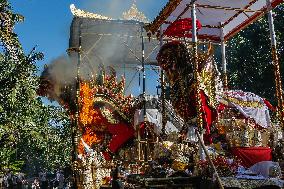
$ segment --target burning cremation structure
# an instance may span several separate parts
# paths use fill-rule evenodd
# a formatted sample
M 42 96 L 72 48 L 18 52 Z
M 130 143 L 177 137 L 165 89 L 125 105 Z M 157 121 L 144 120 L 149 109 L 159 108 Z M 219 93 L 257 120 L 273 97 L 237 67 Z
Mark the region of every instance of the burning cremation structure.
M 190 4 L 180 0 L 171 0 L 152 23 L 145 27 L 146 18 L 137 8 L 134 3 L 128 12 L 123 13 L 122 19 L 114 19 L 104 16 L 76 9 L 74 5 L 70 6 L 74 18 L 71 25 L 68 58 L 50 65 L 43 72 L 39 93 L 57 101 L 70 110 L 70 116 L 72 120 L 72 129 L 73 151 L 72 155 L 75 183 L 78 188 L 99 188 L 104 184 L 110 184 L 109 180 L 112 176 L 112 186 L 118 181 L 118 175 L 110 175 L 112 168 L 120 166 L 124 169 L 124 175 L 128 175 L 128 180 L 124 182 L 128 188 L 172 188 L 177 187 L 184 188 L 200 186 L 200 178 L 216 176 L 221 189 L 223 187 L 220 177 L 234 176 L 238 167 L 241 163 L 247 167 L 264 160 L 271 160 L 271 149 L 268 145 L 270 131 L 276 131 L 275 125 L 271 123 L 269 111 L 273 109 L 272 105 L 265 99 L 248 92 L 228 90 L 226 73 L 221 77 L 214 60 L 212 47 L 210 43 L 205 42 L 206 50 L 202 52 L 197 51 L 196 31 L 200 30 L 199 37 L 209 37 L 202 34 L 208 27 L 212 29 L 214 36 L 218 27 L 204 26 L 195 16 L 194 1 Z M 117 76 L 118 68 L 124 68 L 130 65 L 138 66 L 143 76 L 142 93 L 139 97 L 125 95 L 126 75 L 118 81 Z M 159 97 L 155 97 L 146 95 L 145 72 L 146 65 L 160 65 L 161 93 Z M 227 11 L 244 11 L 255 12 L 247 8 L 231 8 L 219 6 L 215 6 L 211 5 L 198 5 L 203 9 L 212 9 L 227 18 Z M 250 158 L 245 162 L 241 162 L 231 155 L 246 154 L 246 150 L 260 154 L 257 158 Z M 171 90 L 169 100 L 165 99 L 165 82 L 169 85 Z M 224 73 L 226 72 L 225 49 L 223 40 L 222 44 Z M 247 3 L 230 2 L 236 6 L 243 6 Z M 175 8 L 180 11 L 180 15 L 187 14 L 184 18 L 176 14 Z M 187 12 L 192 9 L 192 18 L 188 18 Z M 247 6 L 253 5 L 256 1 L 251 1 Z M 144 29 L 148 30 L 147 34 Z
M 150 160 L 153 155 L 154 148 L 149 146 L 148 141 L 157 142 L 158 137 L 157 132 L 161 132 L 161 128 L 155 128 L 142 123 L 149 123 L 148 119 L 156 120 L 161 125 L 161 115 L 158 110 L 153 108 L 161 107 L 161 100 L 150 97 L 146 98 L 145 87 L 145 67 L 157 64 L 156 57 L 160 42 L 155 37 L 150 40 L 144 29 L 144 24 L 148 19 L 139 11 L 134 3 L 129 10 L 123 13 L 122 19 L 114 19 L 77 9 L 74 5 L 69 6 L 74 17 L 70 29 L 70 35 L 68 57 L 61 57 L 45 68 L 41 80 L 40 94 L 58 102 L 69 110 L 72 121 L 72 134 L 73 148 L 72 159 L 74 163 L 73 167 L 76 184 L 79 188 L 99 188 L 105 178 L 110 177 L 110 170 L 113 164 L 123 160 L 131 168 L 133 173 L 139 173 L 142 166 L 142 162 Z M 143 90 L 140 99 L 125 95 L 125 87 L 127 74 L 118 81 L 116 71 L 129 66 L 138 66 L 139 72 L 143 73 Z M 166 111 L 181 128 L 182 120 L 174 114 L 173 109 L 169 107 Z M 169 128 L 176 130 L 174 126 L 170 124 Z

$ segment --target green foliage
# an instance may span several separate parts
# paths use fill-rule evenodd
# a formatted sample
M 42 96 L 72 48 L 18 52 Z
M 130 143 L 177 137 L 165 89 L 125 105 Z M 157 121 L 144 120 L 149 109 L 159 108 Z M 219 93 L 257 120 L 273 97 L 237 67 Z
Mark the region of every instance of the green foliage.
M 37 97 L 36 91 L 38 87 L 38 76 L 35 74 L 37 70 L 35 63 L 43 58 L 43 54 L 36 52 L 34 48 L 27 56 L 23 51 L 22 47 L 16 35 L 13 30 L 16 23 L 23 20 L 22 16 L 13 13 L 7 0 L 2 0 L 0 4 L 0 40 L 1 44 L 0 63 L 0 171 L 9 168 L 17 172 L 21 168 L 31 173 L 40 168 L 54 169 L 58 165 L 63 165 L 69 162 L 71 142 L 69 132 L 70 126 L 69 119 L 66 113 L 62 108 L 51 106 L 46 106 L 42 103 L 41 99 Z
M 275 93 L 275 87 L 274 74 L 271 54 L 270 37 L 267 15 L 264 15 L 263 17 L 231 39 L 228 44 L 227 51 L 229 86 L 232 89 L 240 89 L 252 92 L 266 98 L 275 103 L 276 102 Z M 279 54 L 281 63 L 283 62 L 284 38 L 283 30 L 284 26 L 284 6 L 283 4 L 274 9 L 275 28 L 277 36 Z M 284 67 L 281 65 L 281 73 L 283 74 Z

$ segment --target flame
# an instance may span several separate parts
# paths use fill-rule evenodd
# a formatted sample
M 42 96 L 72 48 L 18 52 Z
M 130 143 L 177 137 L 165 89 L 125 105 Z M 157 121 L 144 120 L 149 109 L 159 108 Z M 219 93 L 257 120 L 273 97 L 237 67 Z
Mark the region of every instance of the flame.
M 81 84 L 80 93 L 80 106 L 81 110 L 79 114 L 79 120 L 82 125 L 87 126 L 85 125 L 90 125 L 98 121 L 98 119 L 101 119 L 98 111 L 94 109 L 94 90 L 90 88 L 89 84 L 85 83 L 83 83 Z
M 125 83 L 124 77 L 118 84 L 116 81 L 116 77 L 113 75 L 110 76 L 105 76 L 103 85 L 97 85 L 96 83 L 86 82 L 82 82 L 80 85 L 79 116 L 79 128 L 82 134 L 82 138 L 86 144 L 92 148 L 96 144 L 102 143 L 102 142 L 107 131 L 107 127 L 112 124 L 116 124 L 120 121 L 114 116 L 111 108 L 105 107 L 99 108 L 94 106 L 96 99 L 96 95 L 107 94 L 108 99 L 103 99 L 109 104 L 109 100 L 113 103 L 115 107 L 122 111 L 125 116 L 123 118 L 130 115 L 132 98 L 130 96 L 126 97 L 123 95 Z M 78 147 L 78 152 L 83 155 L 85 150 L 83 144 L 81 141 Z M 112 102 L 115 101 L 115 103 Z
M 93 144 L 101 143 L 103 137 L 100 134 L 96 133 L 96 127 L 100 127 L 102 120 L 102 118 L 98 110 L 94 108 L 94 89 L 91 89 L 88 83 L 81 83 L 80 86 L 80 108 L 79 119 L 81 127 L 82 134 L 82 138 L 91 148 Z M 84 151 L 84 147 L 81 141 L 78 147 L 78 149 L 79 153 L 83 154 Z
M 86 127 L 84 132 L 82 136 L 82 138 L 86 144 L 90 146 L 92 148 L 93 145 L 96 144 L 100 143 L 102 141 L 103 137 L 103 136 L 97 134 L 91 129 L 87 127 Z M 84 146 L 81 140 L 78 147 L 78 150 L 79 154 L 84 154 L 85 148 L 84 150 Z

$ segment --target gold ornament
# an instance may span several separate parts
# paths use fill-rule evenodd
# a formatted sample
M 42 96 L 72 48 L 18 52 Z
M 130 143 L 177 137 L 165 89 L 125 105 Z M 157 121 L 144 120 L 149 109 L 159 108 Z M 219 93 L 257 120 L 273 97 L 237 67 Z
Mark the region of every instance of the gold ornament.
M 136 5 L 135 0 L 132 5 L 128 11 L 124 12 L 123 11 L 122 18 L 125 20 L 133 20 L 145 23 L 148 23 L 149 21 L 143 13 L 139 11 Z
M 104 20 L 113 20 L 113 19 L 108 17 L 97 14 L 84 11 L 80 9 L 77 9 L 74 4 L 71 4 L 70 7 L 71 12 L 74 16 L 78 17 L 87 18 L 99 19 Z

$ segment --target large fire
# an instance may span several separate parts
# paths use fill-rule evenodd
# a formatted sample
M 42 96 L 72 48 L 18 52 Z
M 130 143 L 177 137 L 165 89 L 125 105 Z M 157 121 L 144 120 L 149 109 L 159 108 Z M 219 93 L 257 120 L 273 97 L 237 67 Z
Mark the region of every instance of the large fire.
M 130 120 L 131 120 L 132 98 L 130 97 L 126 97 L 123 95 L 124 83 L 124 79 L 120 82 L 117 83 L 114 75 L 107 76 L 105 75 L 101 84 L 100 85 L 90 82 L 84 82 L 80 84 L 79 119 L 80 124 L 79 128 L 82 134 L 82 139 L 78 148 L 80 154 L 84 154 L 86 151 L 83 141 L 89 146 L 87 147 L 93 148 L 97 144 L 103 144 L 106 135 L 112 136 L 110 140 L 106 146 L 98 145 L 104 148 L 108 148 L 110 152 L 115 153 L 123 143 L 133 136 L 133 131 Z
M 80 87 L 80 103 L 81 107 L 80 108 L 79 119 L 81 124 L 85 126 L 88 125 L 92 125 L 98 121 L 102 119 L 101 118 L 99 115 L 98 111 L 95 110 L 94 105 L 94 89 L 91 89 L 88 83 L 82 83 Z
M 91 89 L 88 83 L 85 82 L 80 84 L 80 110 L 79 117 L 80 125 L 80 129 L 82 133 L 82 138 L 86 144 L 90 146 L 91 148 L 95 143 L 100 143 L 103 138 L 103 136 L 102 135 L 97 133 L 96 131 L 101 130 L 103 130 L 101 122 L 103 121 L 103 118 L 99 112 L 99 109 L 95 110 L 94 105 L 94 89 Z M 83 143 L 81 140 L 79 145 L 78 150 L 80 154 L 84 154 L 85 149 L 84 148 Z
M 83 155 L 90 149 L 102 151 L 111 153 L 110 156 L 118 151 L 122 147 L 124 143 L 134 137 L 134 130 L 132 126 L 132 120 L 134 115 L 133 98 L 130 96 L 124 96 L 125 79 L 123 77 L 118 83 L 117 80 L 115 70 L 111 69 L 108 76 L 103 68 L 101 72 L 97 77 L 87 81 L 82 81 L 81 79 L 78 105 L 76 98 L 77 89 L 76 86 L 76 79 L 68 82 L 60 82 L 56 81 L 57 77 L 53 77 L 51 68 L 46 68 L 41 78 L 41 84 L 38 92 L 40 95 L 47 96 L 49 99 L 58 101 L 63 106 L 70 110 L 71 119 L 74 119 L 77 107 L 79 108 L 79 122 L 78 126 L 81 136 L 81 140 L 79 141 L 78 152 Z

